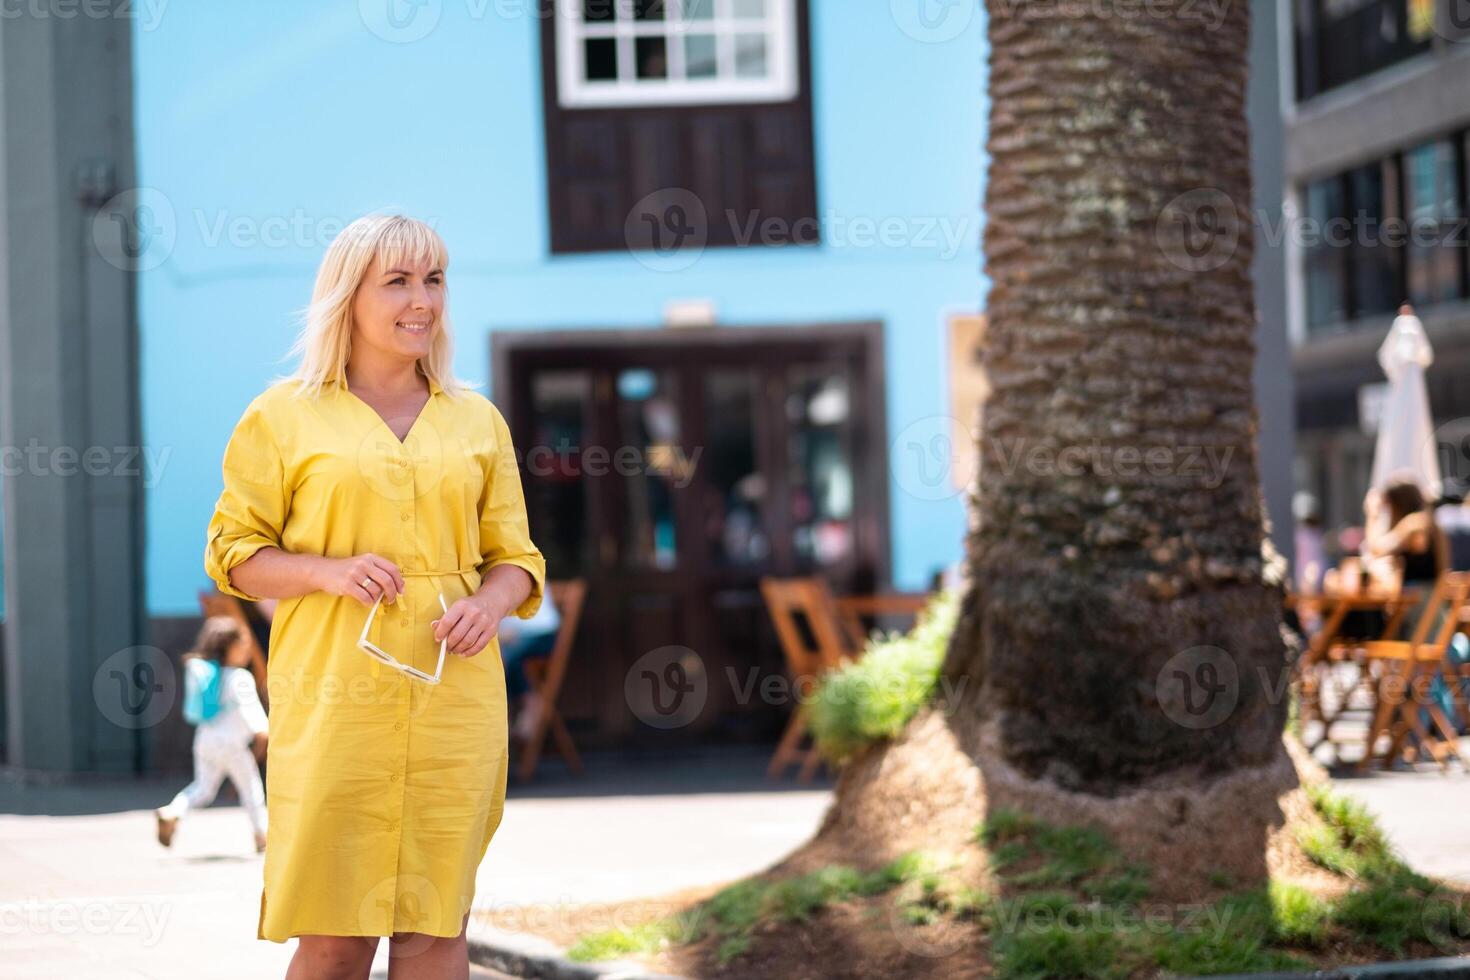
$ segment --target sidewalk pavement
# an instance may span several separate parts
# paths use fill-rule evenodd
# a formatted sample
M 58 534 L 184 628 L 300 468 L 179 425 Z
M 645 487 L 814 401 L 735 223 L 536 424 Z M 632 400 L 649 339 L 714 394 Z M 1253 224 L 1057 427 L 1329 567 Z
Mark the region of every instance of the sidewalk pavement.
M 155 842 L 152 808 L 167 800 L 184 780 L 132 779 L 24 789 L 0 780 L 0 933 L 7 978 L 124 978 L 256 980 L 283 975 L 294 945 L 256 941 L 261 859 L 253 853 L 248 822 L 237 805 L 219 805 L 186 818 L 170 851 Z M 515 929 L 511 907 L 551 915 L 557 902 L 587 903 L 656 896 L 730 880 L 769 866 L 812 834 L 827 807 L 830 789 L 764 781 L 765 750 L 722 749 L 668 756 L 588 755 L 586 776 L 575 780 L 550 761 L 534 785 L 511 787 L 504 821 L 478 873 L 476 907 L 491 910 L 495 927 Z M 1470 883 L 1470 824 L 1459 816 L 1470 811 L 1470 775 L 1426 773 L 1381 773 L 1336 784 L 1378 814 L 1393 841 L 1418 870 Z M 380 944 L 380 968 L 386 966 L 386 944 Z
M 256 940 L 262 868 L 242 809 L 221 804 L 185 817 L 170 850 L 156 844 L 153 811 L 188 780 L 148 778 L 24 788 L 0 779 L 0 943 L 4 951 L 4 976 L 18 980 L 119 980 L 123 978 L 253 980 L 283 976 L 295 945 Z M 736 749 L 706 755 L 585 758 L 589 776 L 574 780 L 549 762 L 536 785 L 510 787 L 505 818 L 478 873 L 476 908 L 491 910 L 496 925 L 515 925 L 515 919 L 494 910 L 535 905 L 534 914 L 549 914 L 559 902 L 602 901 L 654 895 L 743 876 L 779 859 L 813 832 L 827 804 L 829 790 L 766 783 L 761 775 L 767 752 Z M 380 943 L 376 975 L 386 976 L 386 943 Z

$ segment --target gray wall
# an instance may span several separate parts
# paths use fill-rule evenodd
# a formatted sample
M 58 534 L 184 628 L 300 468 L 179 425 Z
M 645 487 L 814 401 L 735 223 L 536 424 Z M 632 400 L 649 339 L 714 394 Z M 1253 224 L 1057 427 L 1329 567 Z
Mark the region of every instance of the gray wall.
M 1293 558 L 1291 501 L 1294 488 L 1292 466 L 1295 437 L 1295 408 L 1288 333 L 1285 236 L 1273 247 L 1259 228 L 1279 227 L 1285 188 L 1281 85 L 1283 81 L 1279 47 L 1280 36 L 1275 0 L 1252 0 L 1251 76 L 1247 108 L 1252 138 L 1252 166 L 1257 224 L 1253 272 L 1259 321 L 1254 379 L 1260 422 L 1259 443 L 1261 478 L 1275 546 L 1289 560 Z
M 55 16 L 42 4 L 0 18 L 0 434 L 0 446 L 10 450 L 4 498 L 5 632 L 6 764 L 24 769 L 125 771 L 137 767 L 146 728 L 120 709 L 154 693 L 156 658 L 140 647 L 145 635 L 142 583 L 142 474 L 131 463 L 138 448 L 137 342 L 129 248 L 135 216 L 123 191 L 134 184 L 130 15 L 91 4 L 69 16 Z

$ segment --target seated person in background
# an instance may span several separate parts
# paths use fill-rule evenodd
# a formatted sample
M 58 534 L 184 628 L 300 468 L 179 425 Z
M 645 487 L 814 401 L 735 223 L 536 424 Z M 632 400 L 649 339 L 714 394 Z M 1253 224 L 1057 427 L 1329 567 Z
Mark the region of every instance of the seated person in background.
M 1439 527 L 1420 487 L 1412 477 L 1396 477 L 1389 480 L 1381 492 L 1370 491 L 1365 500 L 1365 538 L 1361 549 L 1364 559 L 1393 555 L 1398 557 L 1403 568 L 1403 583 L 1433 583 L 1448 567 L 1449 549 L 1445 534 Z M 1386 504 L 1389 530 L 1381 531 L 1379 519 Z
M 1438 576 L 1450 568 L 1449 541 L 1417 483 L 1411 478 L 1390 479 L 1381 495 L 1370 492 L 1365 504 L 1369 534 L 1363 545 L 1364 557 L 1395 555 L 1402 561 L 1404 585 L 1432 586 Z M 1458 719 L 1450 686 L 1443 674 L 1437 673 L 1428 694 L 1437 701 L 1456 731 L 1465 732 L 1467 719 Z M 1451 639 L 1448 660 L 1456 667 L 1470 659 L 1470 642 L 1458 631 Z M 1402 638 L 1410 637 L 1430 597 L 1426 587 L 1425 599 L 1404 620 Z M 1385 502 L 1388 509 L 1388 531 L 1375 535 L 1373 528 Z M 1441 628 L 1442 610 L 1436 622 L 1430 624 L 1427 636 L 1431 637 Z M 1421 709 L 1421 722 L 1428 728 L 1430 719 L 1427 709 Z
M 522 620 L 513 615 L 503 618 L 498 630 L 502 660 L 506 675 L 507 696 L 515 716 L 512 726 L 512 736 L 523 740 L 530 737 L 532 725 L 540 710 L 540 695 L 532 689 L 524 671 L 525 659 L 551 654 L 562 620 L 553 600 L 551 588 L 543 591 L 543 599 L 537 611 L 530 619 Z

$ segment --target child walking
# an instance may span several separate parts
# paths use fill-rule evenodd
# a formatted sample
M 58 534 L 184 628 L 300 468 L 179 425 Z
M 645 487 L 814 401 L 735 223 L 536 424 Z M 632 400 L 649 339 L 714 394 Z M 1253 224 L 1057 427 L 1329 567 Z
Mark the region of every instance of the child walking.
M 170 846 L 179 821 L 189 810 L 212 803 L 224 778 L 229 776 L 251 821 L 257 853 L 265 849 L 267 823 L 264 790 L 252 745 L 259 751 L 267 738 L 267 718 L 256 691 L 254 678 L 247 668 L 251 648 L 243 628 L 230 616 L 211 616 L 205 621 L 192 650 L 184 655 L 184 718 L 197 726 L 193 742 L 194 780 L 167 805 L 156 811 L 158 841 L 165 847 Z

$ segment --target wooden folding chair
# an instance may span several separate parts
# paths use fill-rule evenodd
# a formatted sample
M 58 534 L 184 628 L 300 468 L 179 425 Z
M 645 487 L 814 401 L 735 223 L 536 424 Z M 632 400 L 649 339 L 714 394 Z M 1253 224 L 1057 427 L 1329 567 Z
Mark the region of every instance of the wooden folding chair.
M 1370 765 L 1379 736 L 1386 731 L 1391 737 L 1391 745 L 1383 760 L 1386 767 L 1400 755 L 1410 730 L 1417 736 L 1420 744 L 1443 769 L 1450 754 L 1468 762 L 1461 750 L 1456 729 L 1435 700 L 1420 705 L 1414 694 L 1416 683 L 1431 680 L 1442 668 L 1448 681 L 1458 689 L 1462 673 L 1449 662 L 1450 641 L 1461 624 L 1461 612 L 1470 594 L 1470 572 L 1443 572 L 1422 609 L 1409 641 L 1381 640 L 1363 644 L 1368 666 L 1378 662 L 1384 668 L 1378 684 L 1378 703 L 1368 733 L 1365 752 L 1357 767 L 1362 771 Z M 1420 717 L 1421 707 L 1430 715 L 1430 722 L 1443 738 L 1435 739 Z
M 548 582 L 547 586 L 561 616 L 561 622 L 553 649 L 548 656 L 528 659 L 523 666 L 530 685 L 539 694 L 539 706 L 533 724 L 531 737 L 521 746 L 516 772 L 518 780 L 529 781 L 533 776 L 549 733 L 557 752 L 574 774 L 580 775 L 583 771 L 582 763 L 556 705 L 566 672 L 586 594 L 586 581 L 579 579 Z
M 250 667 L 263 707 L 269 708 L 266 655 L 260 646 L 241 602 L 236 596 L 211 590 L 198 592 L 201 610 L 204 617 L 220 615 L 228 616 L 238 621 L 250 648 Z
M 848 628 L 843 626 L 836 604 L 824 580 L 817 578 L 782 579 L 762 577 L 760 588 L 775 627 L 794 687 L 805 679 L 813 679 L 855 657 L 862 647 L 853 643 Z M 799 765 L 799 781 L 810 782 L 822 760 L 815 744 L 803 750 L 802 742 L 809 734 L 808 704 L 798 700 L 768 767 L 767 778 L 782 778 L 788 766 Z M 806 620 L 810 633 L 803 633 L 797 621 L 798 615 Z

